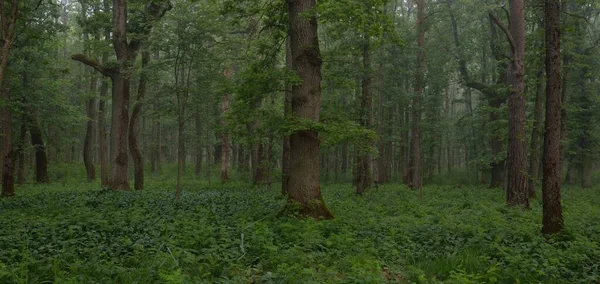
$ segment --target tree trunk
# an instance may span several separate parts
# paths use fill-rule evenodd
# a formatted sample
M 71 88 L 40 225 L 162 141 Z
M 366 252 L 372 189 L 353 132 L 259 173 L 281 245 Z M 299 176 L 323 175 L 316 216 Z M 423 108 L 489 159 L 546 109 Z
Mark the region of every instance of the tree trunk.
M 560 4 L 559 0 L 545 0 L 546 47 L 546 125 L 544 143 L 543 172 L 543 225 L 542 230 L 543 234 L 553 234 L 561 231 L 564 225 L 562 210 L 560 190 L 561 158 L 561 98 L 560 33 Z
M 93 182 L 96 178 L 96 172 L 95 167 L 93 163 L 93 152 L 94 136 L 96 120 L 96 101 L 95 94 L 97 87 L 97 81 L 98 79 L 95 75 L 93 70 L 90 70 L 90 97 L 87 103 L 87 114 L 88 118 L 84 143 L 83 150 L 83 157 L 84 163 L 86 170 L 87 178 L 88 182 Z
M 135 190 L 142 190 L 144 187 L 144 160 L 140 142 L 140 118 L 143 110 L 144 100 L 146 94 L 147 78 L 147 71 L 146 69 L 150 59 L 150 54 L 146 51 L 142 51 L 142 69 L 139 84 L 137 98 L 131 116 L 131 120 L 129 126 L 129 148 L 134 164 L 134 186 Z
M 420 135 L 421 131 L 420 127 L 421 119 L 421 104 L 425 82 L 424 74 L 425 64 L 425 56 L 424 52 L 425 44 L 425 29 L 423 21 L 425 20 L 424 0 L 417 0 L 418 18 L 416 27 L 418 32 L 417 43 L 418 47 L 417 56 L 417 66 L 415 84 L 415 96 L 413 100 L 411 142 L 411 147 L 409 169 L 409 180 L 408 184 L 410 188 L 419 190 L 422 197 L 422 193 L 423 169 L 421 147 L 421 140 Z
M 282 145 L 282 194 L 287 196 L 288 189 L 288 185 L 290 166 L 290 136 L 284 134 Z M 287 82 L 286 87 L 284 101 L 284 120 L 289 120 L 292 110 L 292 84 Z M 286 40 L 286 68 L 291 71 L 293 68 L 292 64 L 291 47 L 291 42 L 289 36 Z
M 181 180 L 183 165 L 183 153 L 184 141 L 183 143 L 184 127 L 183 118 L 181 117 L 179 118 L 178 127 L 178 133 L 177 131 L 178 136 L 177 159 L 177 177 L 176 192 L 176 196 L 177 200 L 180 200 L 181 196 Z
M 196 156 L 195 173 L 198 177 L 201 173 L 202 169 L 203 150 L 202 143 L 202 122 L 200 114 L 200 112 L 196 112 L 195 116 L 196 136 Z
M 511 206 L 522 206 L 528 209 L 529 205 L 527 190 L 527 157 L 525 125 L 526 116 L 524 92 L 524 77 L 525 73 L 524 68 L 525 40 L 525 9 L 523 0 L 510 0 L 510 15 L 511 23 L 509 29 L 513 40 L 510 43 L 512 50 L 512 60 L 510 64 L 510 82 L 511 88 L 508 105 L 509 109 L 508 162 L 508 167 L 506 198 L 506 203 Z
M 27 131 L 26 127 L 25 122 L 21 123 L 19 139 L 17 150 L 18 163 L 17 170 L 17 184 L 21 185 L 24 183 L 25 179 L 25 153 L 24 149 Z
M 540 145 L 542 133 L 543 98 L 544 86 L 544 74 L 542 70 L 539 70 L 537 76 L 537 87 L 535 105 L 534 120 L 530 146 L 531 154 L 529 168 L 529 174 L 530 178 L 528 186 L 528 190 L 529 198 L 536 198 L 536 188 L 539 174 L 540 162 Z
M 46 151 L 46 147 L 43 141 L 42 134 L 38 121 L 32 116 L 29 117 L 30 128 L 31 142 L 35 153 L 36 183 L 49 183 L 48 172 L 48 161 Z
M 4 101 L 6 105 L 2 109 L 2 160 L 3 164 L 2 175 L 2 197 L 11 197 L 15 195 L 14 186 L 14 163 L 13 165 L 14 153 L 12 147 L 12 116 L 10 108 L 10 92 L 4 85 L 4 77 L 8 62 L 9 53 L 13 43 L 15 26 L 18 18 L 19 4 L 19 0 L 14 0 L 10 1 L 3 1 L 0 4 L 0 11 L 3 13 L 2 18 L 1 34 L 2 48 L 0 52 L 0 96 Z M 8 3 L 10 5 L 10 9 L 6 6 Z
M 371 90 L 372 86 L 371 63 L 371 57 L 369 44 L 368 42 L 363 45 L 363 70 L 362 87 L 360 119 L 361 125 L 366 129 L 371 129 L 373 122 L 373 100 Z M 372 158 L 370 152 L 371 143 L 368 143 L 360 148 L 358 152 L 357 174 L 356 191 L 357 194 L 362 194 L 369 189 L 370 189 L 373 182 L 373 167 Z
M 583 155 L 582 162 L 581 180 L 581 184 L 582 188 L 591 188 L 592 186 L 592 178 L 591 180 L 592 174 L 592 160 L 590 156 L 588 155 Z
M 221 142 L 222 147 L 221 152 L 222 155 L 221 160 L 221 182 L 226 183 L 230 180 L 230 161 L 231 147 L 229 134 L 227 129 L 227 122 L 225 116 L 229 110 L 230 98 L 230 94 L 224 94 L 222 98 L 222 112 L 221 123 L 223 131 L 221 136 L 222 140 Z M 231 71 L 226 71 L 227 74 Z
M 109 81 L 104 78 L 100 89 L 100 97 L 98 107 L 98 144 L 99 148 L 98 151 L 100 167 L 101 181 L 101 187 L 104 188 L 108 187 L 109 183 L 109 173 L 110 171 L 108 163 L 108 148 L 107 141 L 106 118 L 108 93 L 109 85 L 110 85 Z M 104 52 L 102 56 L 102 64 L 106 64 L 108 61 L 108 53 Z M 109 38 L 110 30 L 105 31 L 106 37 Z
M 110 149 L 111 172 L 109 182 L 109 187 L 113 190 L 129 190 L 129 169 L 128 164 L 129 160 L 128 149 L 129 104 L 130 96 L 130 81 L 127 74 L 118 73 L 112 79 L 113 86 L 112 95 L 112 119 L 111 126 Z
M 322 61 L 319 46 L 317 17 L 312 13 L 310 17 L 305 16 L 316 7 L 316 0 L 297 0 L 288 2 L 290 29 L 292 65 L 303 83 L 292 87 L 292 113 L 298 118 L 318 122 L 321 103 Z M 319 181 L 319 134 L 315 129 L 295 130 L 290 137 L 290 167 L 288 189 L 288 210 L 296 212 L 298 216 L 319 219 L 329 219 L 333 218 L 322 197 Z

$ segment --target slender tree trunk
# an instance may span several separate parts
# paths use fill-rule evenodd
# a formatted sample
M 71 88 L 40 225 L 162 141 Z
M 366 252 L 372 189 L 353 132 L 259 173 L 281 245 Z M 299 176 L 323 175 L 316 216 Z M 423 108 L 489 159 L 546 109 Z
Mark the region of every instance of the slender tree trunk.
M 510 34 L 513 40 L 510 44 L 513 50 L 512 55 L 512 61 L 510 64 L 510 76 L 511 90 L 508 103 L 509 109 L 508 166 L 507 186 L 506 195 L 506 204 L 513 206 L 522 206 L 528 209 L 529 205 L 527 190 L 527 157 L 525 125 L 526 115 L 525 109 L 524 84 L 525 24 L 525 8 L 523 0 L 510 0 Z
M 562 210 L 560 190 L 561 158 L 560 148 L 561 140 L 561 69 L 560 62 L 561 58 L 560 53 L 560 4 L 559 0 L 545 0 L 546 47 L 546 71 L 547 75 L 546 82 L 546 126 L 544 142 L 543 173 L 543 225 L 542 230 L 543 234 L 553 234 L 561 231 L 564 225 Z
M 222 114 L 221 123 L 223 131 L 221 136 L 222 140 L 222 144 L 221 155 L 222 153 L 221 162 L 221 182 L 226 183 L 230 180 L 230 161 L 231 147 L 229 135 L 227 128 L 227 122 L 225 116 L 229 110 L 230 98 L 230 94 L 224 94 L 222 98 Z M 228 73 L 228 71 L 225 72 Z
M 26 122 L 22 122 L 21 125 L 20 129 L 19 142 L 17 150 L 18 163 L 17 170 L 17 184 L 21 185 L 24 183 L 25 179 L 25 153 L 24 149 L 27 131 L 27 129 L 25 123 Z
M 201 173 L 202 169 L 203 156 L 202 137 L 202 122 L 200 112 L 196 112 L 195 116 L 196 136 L 196 158 L 195 173 L 198 177 Z
M 96 109 L 97 111 L 95 94 L 97 87 L 97 81 L 98 79 L 93 70 L 90 70 L 90 93 L 91 95 L 87 103 L 87 114 L 88 118 L 86 132 L 83 149 L 83 154 L 84 164 L 86 168 L 87 179 L 90 183 L 96 180 L 96 171 L 95 167 L 93 163 L 93 152 L 94 136 L 96 120 Z
M 322 59 L 320 55 L 317 18 L 313 13 L 310 17 L 306 17 L 307 12 L 313 10 L 316 6 L 316 0 L 297 0 L 288 2 L 289 13 L 292 63 L 294 69 L 303 83 L 292 87 L 292 113 L 300 119 L 319 121 L 319 115 L 321 104 Z M 298 209 L 299 216 L 317 219 L 329 219 L 333 218 L 322 197 L 319 181 L 319 133 L 311 128 L 306 130 L 298 130 L 292 133 L 290 139 L 290 167 L 288 189 L 288 210 Z
M 150 59 L 150 54 L 146 51 L 142 51 L 142 71 L 139 83 L 137 98 L 131 116 L 131 120 L 129 126 L 129 148 L 134 164 L 134 188 L 141 191 L 144 187 L 144 159 L 140 142 L 140 120 L 143 109 L 144 101 L 146 93 L 147 79 L 147 71 L 146 69 Z
M 540 161 L 540 144 L 542 136 L 542 125 L 544 86 L 544 73 L 540 70 L 537 75 L 537 86 L 534 117 L 534 122 L 531 139 L 531 154 L 529 168 L 529 174 L 530 178 L 528 188 L 529 198 L 536 198 L 536 187 L 539 175 Z
M 183 165 L 183 161 L 184 157 L 183 158 L 184 136 L 184 126 L 183 117 L 179 117 L 178 126 L 178 133 L 177 131 L 178 136 L 177 159 L 177 177 L 176 192 L 176 196 L 177 200 L 181 200 L 181 181 Z
M 283 139 L 282 150 L 282 194 L 287 196 L 288 189 L 288 185 L 290 166 L 290 136 L 284 135 Z M 284 101 L 284 119 L 289 120 L 290 116 L 292 112 L 292 84 L 287 82 L 286 87 Z M 289 70 L 293 70 L 292 62 L 291 49 L 291 45 L 290 36 L 286 40 L 286 68 Z
M 371 57 L 369 43 L 365 43 L 363 47 L 363 71 L 361 103 L 361 115 L 360 120 L 362 126 L 366 129 L 371 129 L 373 122 L 373 101 L 371 89 L 372 87 L 371 63 Z M 357 173 L 356 194 L 362 194 L 370 188 L 373 182 L 373 161 L 370 153 L 370 149 L 365 149 L 361 148 L 358 152 L 359 153 L 357 167 Z M 367 145 L 371 147 L 375 145 Z
M 98 151 L 100 167 L 101 183 L 101 187 L 105 188 L 109 186 L 109 175 L 110 169 L 108 163 L 108 151 L 107 138 L 106 121 L 107 103 L 109 86 L 110 84 L 108 79 L 102 78 L 102 84 L 100 90 L 100 97 L 98 107 L 98 144 L 99 148 Z M 104 52 L 102 56 L 102 64 L 107 64 L 108 60 L 108 53 Z M 110 37 L 110 30 L 106 31 L 105 30 L 106 38 Z
M 413 100 L 411 142 L 411 148 L 409 168 L 409 187 L 420 190 L 421 196 L 422 195 L 423 169 L 421 147 L 421 131 L 420 127 L 421 119 L 421 104 L 425 83 L 424 75 L 425 69 L 425 56 L 424 52 L 425 44 L 425 29 L 423 21 L 425 20 L 425 4 L 424 0 L 417 0 L 418 17 L 417 22 L 417 29 L 418 33 L 417 42 L 418 47 L 417 58 L 417 65 L 415 85 L 415 96 Z

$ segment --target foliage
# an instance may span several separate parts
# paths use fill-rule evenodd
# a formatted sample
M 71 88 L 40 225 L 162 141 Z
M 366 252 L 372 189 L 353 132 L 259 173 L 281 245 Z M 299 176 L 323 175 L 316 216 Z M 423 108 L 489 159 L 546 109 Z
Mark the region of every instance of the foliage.
M 539 236 L 541 203 L 535 201 L 530 212 L 507 208 L 503 203 L 503 193 L 475 186 L 430 186 L 424 189 L 424 200 L 418 200 L 418 194 L 401 186 L 384 186 L 361 197 L 355 196 L 350 186 L 332 185 L 324 188 L 325 199 L 337 219 L 319 222 L 282 217 L 277 214 L 285 203 L 275 192 L 249 188 L 242 184 L 223 186 L 209 185 L 188 176 L 184 181 L 182 201 L 175 201 L 171 179 L 153 178 L 143 192 L 117 192 L 99 191 L 95 185 L 70 182 L 63 185 L 45 186 L 27 185 L 20 189 L 17 198 L 0 201 L 0 283 L 34 283 L 49 282 L 72 283 L 194 283 L 205 282 L 332 283 L 430 282 L 469 283 L 590 283 L 600 281 L 600 224 L 595 218 L 600 212 L 596 205 L 600 200 L 595 192 L 572 188 L 565 190 L 564 202 L 567 231 L 550 239 Z

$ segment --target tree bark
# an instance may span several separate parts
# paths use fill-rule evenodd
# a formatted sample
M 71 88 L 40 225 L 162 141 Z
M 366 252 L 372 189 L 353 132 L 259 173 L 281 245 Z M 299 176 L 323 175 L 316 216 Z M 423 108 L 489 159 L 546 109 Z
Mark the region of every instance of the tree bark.
M 313 13 L 309 18 L 305 15 L 316 7 L 316 0 L 298 0 L 294 1 L 288 1 L 290 29 L 292 65 L 303 83 L 292 87 L 292 112 L 298 119 L 309 120 L 315 123 L 319 121 L 321 102 L 322 61 L 319 47 L 317 18 Z M 322 197 L 319 181 L 319 135 L 317 131 L 311 128 L 294 131 L 290 137 L 290 167 L 288 189 L 288 202 L 287 211 L 297 212 L 298 216 L 319 219 L 329 219 L 333 218 Z
M 530 150 L 531 148 L 531 154 L 529 168 L 529 174 L 530 178 L 528 186 L 528 190 L 529 198 L 536 198 L 536 187 L 539 176 L 540 160 L 540 145 L 542 134 L 542 125 L 544 86 L 544 73 L 540 70 L 537 75 L 537 85 L 535 105 L 534 118 Z
M 18 18 L 19 6 L 19 0 L 14 0 L 10 1 L 0 1 L 0 11 L 4 13 L 0 19 L 1 21 L 0 27 L 1 31 L 0 35 L 2 43 L 2 47 L 0 51 L 0 96 L 6 104 L 2 110 L 2 152 L 3 156 L 2 183 L 2 197 L 11 197 L 15 195 L 14 186 L 14 152 L 12 148 L 12 114 L 10 108 L 10 103 L 11 99 L 9 90 L 4 86 L 4 77 L 8 62 L 9 53 L 14 39 L 14 30 Z M 10 7 L 5 7 L 8 3 Z
M 282 194 L 287 195 L 288 190 L 289 186 L 288 183 L 289 179 L 290 163 L 290 135 L 284 135 L 282 145 Z M 292 83 L 286 83 L 286 87 L 284 101 L 284 120 L 289 121 L 292 110 Z M 291 49 L 291 42 L 289 36 L 286 40 L 286 67 L 289 71 L 293 70 L 292 62 Z
M 545 0 L 546 47 L 546 116 L 544 146 L 543 169 L 543 225 L 542 230 L 543 234 L 553 234 L 562 230 L 564 223 L 562 212 L 561 197 L 560 193 L 561 155 L 561 91 L 560 18 L 560 4 L 559 0 Z
M 508 105 L 509 109 L 509 124 L 507 169 L 508 167 L 506 198 L 506 203 L 511 206 L 522 206 L 528 209 L 529 205 L 527 190 L 527 157 L 525 125 L 526 115 L 525 109 L 524 86 L 524 77 L 525 73 L 524 66 L 525 42 L 525 8 L 523 0 L 510 0 L 510 19 L 511 23 L 507 35 L 512 53 L 509 78 L 511 88 Z
M 202 121 L 201 117 L 200 112 L 196 112 L 195 115 L 196 137 L 196 154 L 195 175 L 200 176 L 202 169 L 203 157 L 202 136 Z
M 34 149 L 35 155 L 36 181 L 38 183 L 49 183 L 48 172 L 48 160 L 46 152 L 46 147 L 43 141 L 42 133 L 38 122 L 36 118 L 32 116 L 29 116 L 30 131 L 31 139 L 31 143 Z
M 227 129 L 227 121 L 226 116 L 229 110 L 230 100 L 230 95 L 226 93 L 222 97 L 222 106 L 221 125 L 222 129 L 221 142 L 222 147 L 221 152 L 222 155 L 221 160 L 221 182 L 225 183 L 229 182 L 230 176 L 230 165 L 231 145 L 230 141 L 229 132 Z M 232 74 L 232 70 L 228 67 L 225 71 L 225 78 L 230 79 Z
M 24 121 L 21 123 L 19 139 L 17 150 L 18 163 L 17 170 L 17 184 L 21 185 L 24 183 L 25 179 L 25 153 L 24 149 L 27 131 L 26 125 Z
M 97 113 L 95 93 L 97 88 L 97 81 L 98 79 L 95 75 L 93 70 L 90 70 L 90 96 L 87 102 L 87 114 L 88 118 L 84 143 L 83 148 L 83 157 L 84 163 L 86 170 L 87 178 L 88 182 L 93 182 L 96 178 L 96 171 L 95 167 L 93 163 L 93 152 L 94 136 L 96 120 Z
M 134 186 L 135 190 L 143 190 L 144 186 L 144 158 L 140 143 L 140 120 L 143 109 L 147 86 L 147 68 L 150 58 L 149 52 L 143 50 L 142 55 L 142 69 L 137 92 L 137 98 L 131 116 L 128 133 L 129 137 L 129 148 L 134 164 Z
M 421 104 L 425 83 L 424 70 L 425 72 L 425 56 L 424 52 L 425 44 L 425 29 L 424 25 L 425 15 L 425 4 L 424 0 L 417 0 L 418 17 L 416 27 L 418 32 L 417 41 L 418 50 L 417 53 L 417 66 L 415 84 L 415 96 L 413 100 L 411 142 L 411 147 L 409 169 L 409 180 L 408 184 L 410 188 L 419 190 L 422 197 L 423 168 L 421 146 L 421 125 Z
M 370 43 L 366 42 L 363 47 L 363 67 L 362 90 L 361 100 L 360 121 L 361 125 L 366 129 L 371 129 L 373 122 L 373 99 L 371 90 L 372 86 L 371 63 Z M 358 152 L 359 156 L 357 158 L 357 171 L 356 194 L 362 194 L 372 187 L 373 179 L 373 165 L 369 147 L 375 145 L 368 144 L 363 146 Z

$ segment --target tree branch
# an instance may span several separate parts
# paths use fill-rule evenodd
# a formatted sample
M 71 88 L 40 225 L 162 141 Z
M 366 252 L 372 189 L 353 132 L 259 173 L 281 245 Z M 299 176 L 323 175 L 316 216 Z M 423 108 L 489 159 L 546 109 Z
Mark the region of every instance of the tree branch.
M 515 52 L 516 48 L 516 44 L 513 37 L 512 36 L 508 30 L 493 14 L 494 13 L 489 12 L 488 14 L 489 16 L 496 25 L 503 31 L 506 36 L 510 46 L 513 55 Z
M 97 61 L 89 58 L 86 56 L 82 54 L 76 54 L 71 56 L 72 60 L 78 61 L 83 63 L 93 68 L 105 76 L 110 77 L 115 73 L 115 70 L 108 68 L 105 67 Z

